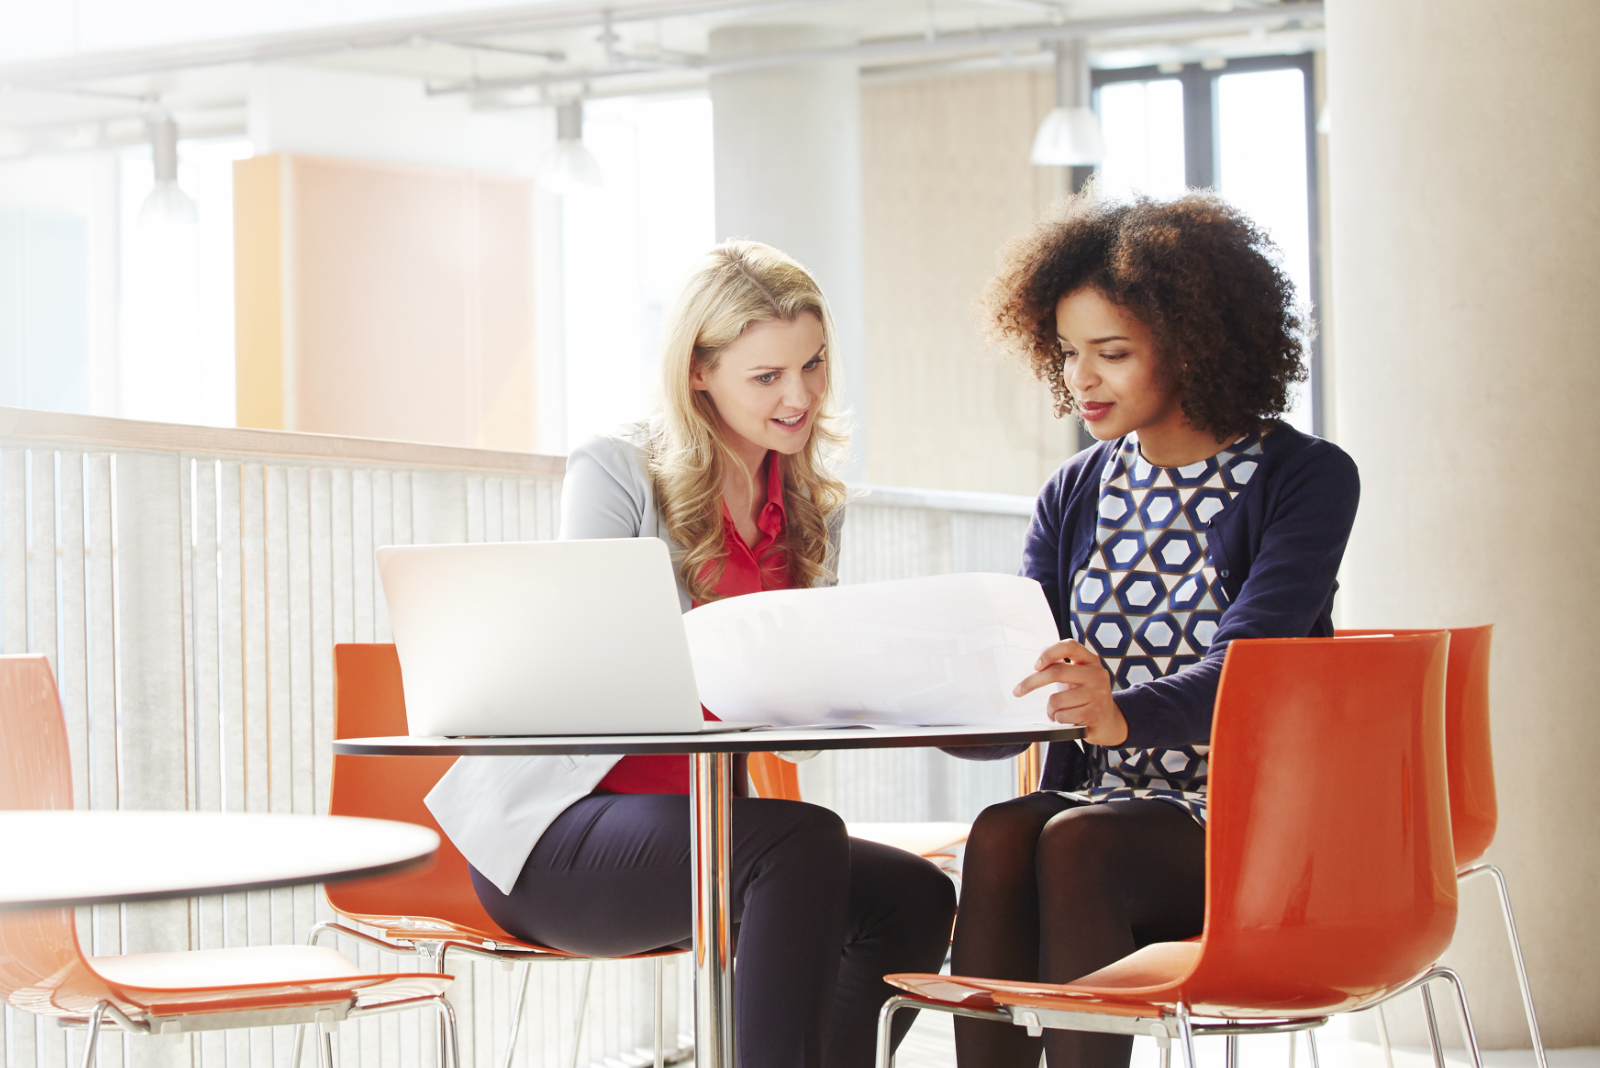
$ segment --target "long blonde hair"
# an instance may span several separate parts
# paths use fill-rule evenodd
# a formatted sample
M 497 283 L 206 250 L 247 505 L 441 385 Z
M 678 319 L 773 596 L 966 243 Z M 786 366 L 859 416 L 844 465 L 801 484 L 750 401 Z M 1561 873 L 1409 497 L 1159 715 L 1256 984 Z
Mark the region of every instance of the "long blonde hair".
M 729 241 L 711 250 L 693 271 L 674 304 L 665 328 L 660 404 L 650 426 L 650 472 L 668 535 L 682 549 L 676 562 L 683 586 L 698 604 L 720 598 L 714 587 L 721 574 L 724 552 L 721 494 L 727 463 L 753 479 L 755 475 L 721 438 L 716 409 L 708 393 L 691 387 L 691 370 L 715 371 L 723 351 L 753 324 L 777 320 L 792 322 L 808 311 L 822 322 L 827 386 L 817 406 L 810 436 L 801 452 L 783 459 L 786 529 L 777 550 L 787 552 L 792 587 L 810 586 L 831 575 L 827 566 L 829 517 L 845 504 L 846 486 L 827 472 L 827 458 L 844 447 L 845 434 L 834 425 L 834 327 L 825 299 L 813 278 L 801 265 L 773 247 L 750 241 Z

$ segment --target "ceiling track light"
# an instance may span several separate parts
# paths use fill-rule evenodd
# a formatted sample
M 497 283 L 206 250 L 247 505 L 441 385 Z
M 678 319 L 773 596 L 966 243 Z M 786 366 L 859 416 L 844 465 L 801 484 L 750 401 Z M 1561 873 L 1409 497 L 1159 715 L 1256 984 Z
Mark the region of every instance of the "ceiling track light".
M 584 145 L 582 140 L 584 103 L 582 98 L 557 105 L 557 142 L 536 175 L 536 185 L 551 193 L 564 194 L 582 188 L 599 187 L 602 183 L 602 175 L 597 160 Z
M 143 203 L 139 215 L 139 224 L 144 225 L 197 224 L 198 215 L 195 203 L 177 184 L 177 152 L 178 128 L 170 115 L 161 110 L 151 115 L 147 123 L 147 132 L 152 148 L 155 182 L 154 187 Z
M 1090 72 L 1085 45 L 1081 37 L 1055 42 L 1056 105 L 1041 123 L 1034 140 L 1030 157 L 1034 165 L 1075 166 L 1091 166 L 1099 164 L 1104 158 L 1106 150 L 1099 120 L 1090 106 L 1091 95 Z

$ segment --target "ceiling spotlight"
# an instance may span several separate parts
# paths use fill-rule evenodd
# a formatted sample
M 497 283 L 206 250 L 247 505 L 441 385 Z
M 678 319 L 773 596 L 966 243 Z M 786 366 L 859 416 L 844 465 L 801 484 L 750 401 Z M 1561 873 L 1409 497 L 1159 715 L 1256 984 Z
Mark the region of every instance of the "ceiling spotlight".
M 1070 39 L 1056 44 L 1056 105 L 1041 123 L 1034 140 L 1030 159 L 1034 165 L 1091 166 L 1103 161 L 1106 151 L 1099 120 L 1090 106 L 1090 74 L 1083 39 Z
M 557 106 L 557 142 L 537 173 L 536 182 L 539 187 L 553 193 L 563 194 L 583 187 L 599 187 L 603 182 L 597 160 L 582 142 L 583 116 L 583 100 L 575 100 Z
M 146 225 L 197 224 L 198 218 L 195 202 L 181 190 L 177 181 L 177 149 L 178 131 L 175 123 L 166 112 L 157 112 L 147 121 L 147 132 L 152 145 L 155 181 L 154 187 L 143 203 L 139 215 L 139 224 Z

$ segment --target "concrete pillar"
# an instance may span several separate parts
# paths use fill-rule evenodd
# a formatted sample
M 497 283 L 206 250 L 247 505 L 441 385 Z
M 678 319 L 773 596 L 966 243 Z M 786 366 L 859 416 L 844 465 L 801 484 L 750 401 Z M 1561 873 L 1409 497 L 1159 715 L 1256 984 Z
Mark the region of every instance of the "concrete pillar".
M 1348 624 L 1402 626 L 1495 623 L 1492 709 L 1501 824 L 1488 858 L 1507 872 L 1547 1046 L 1600 1045 L 1600 788 L 1600 725 L 1594 599 L 1600 588 L 1600 420 L 1594 407 L 1600 395 L 1600 205 L 1593 180 L 1600 166 L 1600 9 L 1589 0 L 1329 0 L 1330 186 L 1338 440 L 1360 464 L 1364 498 L 1341 578 L 1342 619 Z M 1528 1045 L 1504 939 L 1488 885 L 1467 884 L 1451 962 L 1464 973 L 1481 1039 L 1491 1048 Z M 1421 1043 L 1422 1031 L 1409 1022 L 1396 1041 Z
M 787 252 L 810 270 L 825 292 L 835 319 L 838 351 L 834 356 L 842 404 L 853 411 L 851 466 L 845 475 L 855 481 L 865 477 L 867 452 L 862 251 L 860 104 L 858 68 L 853 60 L 842 59 L 753 69 L 714 75 L 711 79 L 715 151 L 716 225 L 719 240 L 742 237 L 761 241 Z M 738 27 L 714 29 L 709 39 L 712 61 L 848 46 L 855 41 L 847 32 L 819 27 Z

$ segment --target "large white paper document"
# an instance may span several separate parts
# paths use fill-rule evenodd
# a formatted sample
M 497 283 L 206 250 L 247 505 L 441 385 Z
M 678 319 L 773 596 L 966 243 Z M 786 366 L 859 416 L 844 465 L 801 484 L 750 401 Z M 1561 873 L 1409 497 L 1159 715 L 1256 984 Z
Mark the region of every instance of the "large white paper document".
M 683 617 L 702 704 L 720 718 L 794 726 L 832 721 L 927 725 L 1046 722 L 1049 686 L 1017 699 L 1012 688 L 1030 673 L 1041 651 L 1059 640 L 1056 624 L 1038 581 L 988 572 L 966 574 L 825 588 L 769 591 L 725 599 L 696 608 Z

